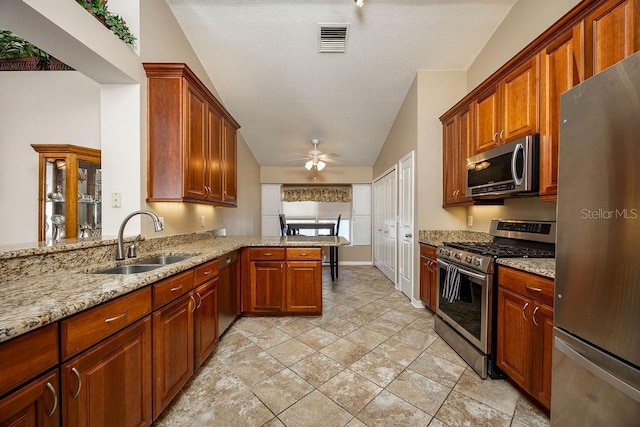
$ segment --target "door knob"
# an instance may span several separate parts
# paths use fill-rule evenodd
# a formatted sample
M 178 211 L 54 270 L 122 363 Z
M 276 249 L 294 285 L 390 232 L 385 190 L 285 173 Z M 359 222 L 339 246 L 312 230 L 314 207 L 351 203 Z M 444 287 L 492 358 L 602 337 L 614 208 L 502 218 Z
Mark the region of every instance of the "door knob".
M 406 234 L 405 235 L 406 238 L 411 238 L 412 236 L 412 234 L 410 233 Z

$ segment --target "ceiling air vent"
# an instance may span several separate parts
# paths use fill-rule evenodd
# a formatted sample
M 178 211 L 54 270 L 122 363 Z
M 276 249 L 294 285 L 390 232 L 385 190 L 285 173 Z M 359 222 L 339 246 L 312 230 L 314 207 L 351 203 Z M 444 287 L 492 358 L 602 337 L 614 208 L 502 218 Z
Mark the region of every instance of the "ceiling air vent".
M 346 53 L 347 36 L 349 27 L 349 24 L 320 24 L 319 41 L 319 53 Z

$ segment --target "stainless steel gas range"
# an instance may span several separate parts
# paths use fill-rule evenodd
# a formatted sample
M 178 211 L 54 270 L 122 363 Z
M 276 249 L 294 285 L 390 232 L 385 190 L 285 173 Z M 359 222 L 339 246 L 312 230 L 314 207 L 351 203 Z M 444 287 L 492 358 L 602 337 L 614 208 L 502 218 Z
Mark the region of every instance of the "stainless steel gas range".
M 489 242 L 447 242 L 437 248 L 438 264 L 438 290 L 435 325 L 435 331 L 482 377 L 502 378 L 502 374 L 495 364 L 496 344 L 495 334 L 497 318 L 497 273 L 496 259 L 501 258 L 553 258 L 555 254 L 555 239 L 556 231 L 555 222 L 547 221 L 500 220 L 493 219 L 491 225 L 489 234 L 494 238 Z

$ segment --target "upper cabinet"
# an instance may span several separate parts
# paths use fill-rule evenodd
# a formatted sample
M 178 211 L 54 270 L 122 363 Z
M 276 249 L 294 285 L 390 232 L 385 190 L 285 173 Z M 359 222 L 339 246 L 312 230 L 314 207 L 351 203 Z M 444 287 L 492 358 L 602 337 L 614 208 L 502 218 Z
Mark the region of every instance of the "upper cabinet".
M 148 81 L 148 192 L 147 201 L 179 201 L 212 204 L 223 206 L 237 206 L 237 188 L 236 165 L 237 159 L 236 136 L 239 125 L 220 103 L 185 64 L 171 63 L 144 63 Z
M 472 141 L 473 129 L 472 112 L 470 106 L 464 106 L 463 108 L 447 119 L 443 123 L 443 207 L 472 204 L 472 199 L 466 197 L 466 159 L 470 156 L 469 148 Z
M 539 73 L 538 56 L 536 55 L 511 71 L 497 83 L 490 86 L 473 101 L 472 106 L 475 117 L 475 144 L 472 144 L 470 154 L 474 155 L 521 137 L 538 131 L 538 77 Z

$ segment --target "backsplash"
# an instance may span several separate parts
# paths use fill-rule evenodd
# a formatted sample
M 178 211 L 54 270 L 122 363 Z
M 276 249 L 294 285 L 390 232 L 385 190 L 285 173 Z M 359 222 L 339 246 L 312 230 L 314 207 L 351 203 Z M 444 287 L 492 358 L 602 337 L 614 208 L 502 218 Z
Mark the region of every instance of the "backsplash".
M 533 220 L 556 221 L 556 202 L 543 202 L 537 197 L 528 197 L 526 198 L 517 198 L 505 199 L 504 205 L 494 206 L 471 206 L 467 208 L 467 216 L 473 216 L 473 226 L 467 226 L 467 230 L 472 230 L 484 232 L 489 232 L 490 224 L 492 219 L 512 219 Z

